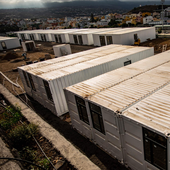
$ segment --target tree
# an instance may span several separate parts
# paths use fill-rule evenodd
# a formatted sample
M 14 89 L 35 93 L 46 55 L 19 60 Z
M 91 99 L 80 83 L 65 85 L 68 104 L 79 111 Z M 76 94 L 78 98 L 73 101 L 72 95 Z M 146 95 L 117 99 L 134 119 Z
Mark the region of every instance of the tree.
M 93 13 L 91 13 L 91 17 L 90 22 L 95 22 L 94 18 Z
M 67 28 L 71 29 L 72 27 L 72 25 L 68 25 L 70 26 Z

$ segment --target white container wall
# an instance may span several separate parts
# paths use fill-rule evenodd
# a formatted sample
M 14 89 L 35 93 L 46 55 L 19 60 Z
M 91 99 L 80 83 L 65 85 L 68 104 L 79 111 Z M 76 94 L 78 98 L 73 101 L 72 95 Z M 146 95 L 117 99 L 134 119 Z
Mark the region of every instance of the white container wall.
M 155 39 L 156 37 L 155 28 L 153 27 L 136 28 L 138 27 L 134 28 L 127 28 L 119 30 L 110 31 L 98 33 L 94 33 L 93 36 L 94 42 L 94 46 L 102 46 L 112 44 L 132 45 L 134 44 L 134 34 L 137 34 L 139 39 L 143 42 L 147 41 L 147 39 Z
M 89 29 L 76 32 L 70 33 L 69 34 L 70 43 L 72 44 L 87 45 L 93 45 L 94 43 L 93 37 L 93 33 L 102 32 L 112 30 L 119 30 L 120 28 L 108 28 L 103 29 Z
M 153 48 L 143 47 L 126 46 L 118 45 L 110 45 L 108 46 L 102 47 L 74 54 L 69 55 L 65 57 L 62 57 L 22 67 L 19 68 L 19 72 L 23 81 L 26 81 L 24 77 L 23 72 L 27 73 L 26 74 L 27 78 L 32 79 L 27 76 L 32 77 L 34 84 L 35 88 L 31 86 L 33 90 L 28 89 L 28 94 L 34 98 L 41 103 L 43 100 L 43 105 L 51 110 L 55 115 L 59 116 L 69 111 L 68 109 L 66 101 L 63 90 L 64 88 L 77 83 L 99 75 L 107 72 L 143 59 L 153 55 Z M 49 94 L 45 93 L 44 80 L 46 85 L 46 90 Z M 27 92 L 28 87 L 24 88 Z M 55 110 L 52 106 L 51 105 L 55 106 Z M 22 84 L 26 84 L 26 82 Z
M 60 45 L 57 45 L 53 46 L 54 53 L 55 57 L 59 57 L 71 54 L 72 52 L 71 51 L 70 44 L 64 44 Z
M 0 37 L 0 50 L 5 50 L 10 49 L 17 48 L 21 46 L 18 38 L 14 38 L 4 37 Z
M 97 144 L 107 152 L 134 170 L 145 170 L 150 169 L 154 170 L 161 169 L 170 169 L 169 160 L 169 138 L 170 130 L 169 125 L 170 117 L 169 106 L 170 77 L 166 75 L 170 75 L 170 64 L 169 51 L 162 53 L 127 66 L 104 74 L 80 83 L 76 84 L 65 89 L 65 94 L 73 127 L 77 129 L 82 134 L 87 137 L 96 144 Z

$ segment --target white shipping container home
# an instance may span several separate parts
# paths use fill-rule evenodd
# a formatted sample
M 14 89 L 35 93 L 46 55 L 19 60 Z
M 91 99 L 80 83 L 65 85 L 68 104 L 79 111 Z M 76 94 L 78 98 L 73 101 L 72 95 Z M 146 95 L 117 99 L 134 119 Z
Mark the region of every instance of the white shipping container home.
M 141 28 L 135 27 L 137 28 L 127 28 L 119 30 L 107 31 L 99 33 L 93 33 L 94 45 L 95 46 L 102 46 L 112 44 L 132 45 L 134 44 L 134 34 L 137 34 L 141 42 L 144 42 L 148 40 L 146 39 L 155 39 L 156 37 L 155 28 L 153 27 L 145 27 Z
M 21 46 L 18 38 L 3 37 L 0 36 L 0 50 L 6 50 L 20 47 Z
M 59 57 L 67 55 L 72 54 L 70 46 L 70 44 L 64 44 L 60 45 L 57 45 L 53 46 L 54 53 L 55 57 Z
M 143 47 L 126 46 L 118 45 L 111 45 L 103 47 L 97 48 L 74 54 L 49 60 L 43 62 L 21 67 L 18 68 L 24 87 L 26 92 L 45 107 L 52 111 L 55 115 L 60 116 L 68 111 L 67 105 L 63 90 L 64 88 L 77 83 L 99 75 L 107 72 L 143 59 L 153 55 L 153 48 Z
M 169 55 L 170 51 L 165 52 L 137 62 L 127 66 L 104 74 L 66 88 L 65 90 L 65 94 L 73 127 L 77 129 L 82 134 L 87 137 L 96 144 L 97 144 L 107 152 L 129 167 L 134 170 L 147 170 L 170 169 L 169 132 L 169 128 L 170 114 L 169 110 L 170 88 L 170 76 L 170 60 Z
M 70 33 L 76 32 L 84 30 L 87 30 L 85 29 L 64 29 L 62 30 L 58 30 L 55 32 L 51 33 L 52 41 L 55 41 L 57 43 L 61 43 L 59 44 L 64 43 L 70 43 L 69 34 Z
M 93 45 L 94 43 L 93 37 L 93 33 L 102 32 L 112 30 L 119 30 L 122 28 L 105 28 L 101 29 L 89 29 L 76 32 L 70 33 L 69 34 L 70 43 L 72 44 L 87 45 Z
M 28 51 L 34 51 L 36 47 L 35 44 L 35 42 L 33 41 L 24 41 L 26 42 L 22 42 L 23 51 L 27 52 Z

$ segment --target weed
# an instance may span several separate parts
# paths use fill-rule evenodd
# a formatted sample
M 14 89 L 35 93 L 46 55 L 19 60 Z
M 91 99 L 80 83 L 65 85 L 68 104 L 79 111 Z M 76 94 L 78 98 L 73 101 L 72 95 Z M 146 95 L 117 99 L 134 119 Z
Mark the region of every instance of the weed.
M 44 159 L 40 161 L 38 161 L 38 164 L 44 168 L 48 170 L 50 167 L 50 161 L 49 160 L 45 158 L 46 159 Z M 50 159 L 50 158 L 49 157 L 49 159 Z
M 22 116 L 20 107 L 19 107 L 16 105 L 15 107 L 9 106 L 7 107 L 5 112 L 3 114 L 3 119 L 0 120 L 0 126 L 5 130 L 11 129 L 11 128 L 19 122 L 20 119 L 21 121 Z
M 30 142 L 30 141 L 32 137 L 32 135 L 36 135 L 39 131 L 38 126 L 34 124 L 29 124 L 28 126 L 25 122 L 24 124 L 17 126 L 12 130 L 11 130 L 9 134 L 9 138 L 13 141 L 14 147 L 19 148 L 26 144 L 26 143 Z

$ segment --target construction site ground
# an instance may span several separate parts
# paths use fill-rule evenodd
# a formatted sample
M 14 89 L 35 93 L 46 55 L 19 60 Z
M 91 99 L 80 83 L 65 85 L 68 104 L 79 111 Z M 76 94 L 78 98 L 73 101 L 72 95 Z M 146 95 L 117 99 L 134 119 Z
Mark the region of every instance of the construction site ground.
M 48 109 L 46 109 L 41 105 L 32 99 L 30 98 L 29 104 L 36 112 L 40 117 L 48 123 L 54 128 L 69 141 L 85 155 L 95 164 L 103 170 L 110 170 L 114 169 L 119 170 L 127 169 L 122 165 L 115 159 L 114 159 L 92 143 L 86 138 L 81 135 L 75 130 L 72 128 L 70 119 L 67 113 L 62 119 L 57 117 L 51 113 Z M 9 50 L 5 52 L 0 52 L 0 71 L 5 74 L 8 78 L 14 82 L 18 82 L 21 86 L 23 88 L 21 80 L 17 71 L 17 67 L 24 65 L 26 65 L 26 60 L 25 62 L 23 55 L 22 57 L 23 52 L 22 48 L 16 48 L 18 49 Z M 37 60 L 40 63 L 39 59 L 45 57 L 45 54 L 50 54 L 53 59 L 55 57 L 53 51 L 52 46 L 57 44 L 53 42 L 36 42 L 36 44 L 40 44 L 38 51 L 34 52 L 27 52 L 27 61 L 33 61 Z M 170 38 L 157 38 L 159 39 L 150 40 L 146 42 L 140 44 L 140 46 L 154 47 L 155 51 L 155 54 L 162 52 L 162 46 L 167 44 L 166 50 L 170 49 Z M 0 83 L 6 87 L 10 92 L 16 96 L 20 96 L 24 99 L 23 91 L 19 88 L 13 87 L 7 80 L 0 76 Z M 83 51 L 94 48 L 98 48 L 93 46 L 89 46 L 71 45 L 72 53 Z

